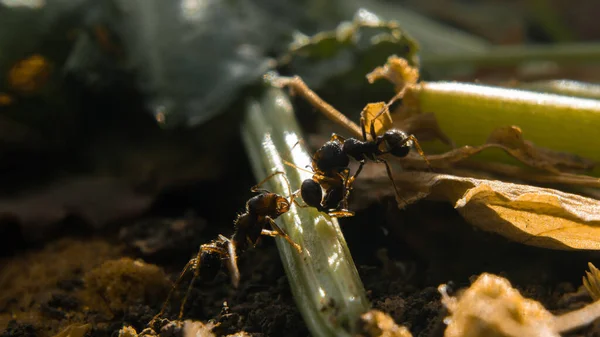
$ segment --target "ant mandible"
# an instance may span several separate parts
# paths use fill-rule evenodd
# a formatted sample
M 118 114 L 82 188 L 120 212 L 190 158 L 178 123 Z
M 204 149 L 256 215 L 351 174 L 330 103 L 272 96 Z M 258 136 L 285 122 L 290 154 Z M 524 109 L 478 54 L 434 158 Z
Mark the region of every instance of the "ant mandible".
M 297 203 L 285 173 L 279 171 L 270 175 L 252 188 L 251 192 L 261 192 L 247 201 L 245 211 L 234 220 L 234 232 L 230 239 L 220 234 L 217 238 L 209 243 L 201 245 L 197 255 L 186 264 L 172 288 L 160 311 L 148 325 L 152 326 L 155 321 L 163 315 L 173 293 L 189 269 L 194 271 L 185 296 L 181 304 L 178 319 L 182 318 L 185 305 L 189 294 L 194 282 L 197 277 L 213 279 L 225 261 L 234 288 L 239 287 L 240 275 L 237 263 L 237 257 L 245 252 L 249 246 L 255 247 L 263 235 L 274 237 L 279 236 L 283 238 L 301 254 L 303 249 L 289 237 L 287 233 L 275 223 L 275 219 L 289 211 L 292 203 Z M 281 174 L 287 183 L 290 196 L 289 200 L 281 195 L 259 188 L 273 176 Z
M 322 185 L 324 181 L 318 175 L 331 178 L 336 174 L 346 174 L 341 188 L 344 204 L 347 204 L 347 198 L 351 189 L 351 185 L 361 172 L 367 160 L 385 164 L 387 174 L 393 185 L 397 200 L 403 200 L 393 177 L 390 165 L 382 156 L 388 154 L 401 158 L 407 156 L 414 145 L 429 167 L 429 162 L 414 135 L 408 135 L 403 131 L 396 129 L 387 130 L 383 135 L 377 135 L 374 122 L 385 113 L 391 104 L 400 97 L 401 93 L 395 95 L 371 121 L 369 133 L 367 134 L 364 110 L 361 114 L 360 128 L 337 110 L 322 99 L 304 83 L 300 77 L 296 76 L 291 78 L 279 77 L 273 80 L 274 84 L 281 87 L 287 86 L 294 92 L 298 92 L 313 105 L 328 117 L 348 128 L 353 133 L 362 136 L 362 140 L 355 138 L 345 138 L 334 133 L 329 141 L 316 151 L 313 157 L 312 167 L 314 172 L 318 173 L 317 177 L 313 176 L 313 183 L 302 184 L 301 195 L 316 196 L 316 188 L 314 184 L 318 183 Z M 359 167 L 354 175 L 350 177 L 348 166 L 350 157 L 360 162 Z

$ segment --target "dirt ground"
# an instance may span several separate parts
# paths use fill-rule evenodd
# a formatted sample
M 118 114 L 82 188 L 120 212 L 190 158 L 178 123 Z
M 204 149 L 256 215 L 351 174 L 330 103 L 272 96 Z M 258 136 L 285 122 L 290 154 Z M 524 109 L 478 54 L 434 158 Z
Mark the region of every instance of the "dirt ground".
M 217 218 L 205 219 L 199 211 L 197 216 L 169 220 L 155 215 L 99 234 L 60 238 L 38 247 L 24 247 L 3 258 L 0 274 L 0 327 L 3 336 L 43 337 L 55 335 L 69 325 L 77 323 L 92 323 L 85 337 L 113 337 L 122 326 L 131 324 L 139 333 L 159 310 L 169 288 L 167 277 L 175 281 L 181 269 L 200 243 L 208 241 L 220 231 L 228 235 L 230 221 Z M 473 277 L 484 271 L 506 276 L 524 295 L 540 301 L 555 314 L 580 307 L 592 300 L 579 289 L 586 263 L 599 255 L 544 250 L 511 243 L 500 237 L 474 230 L 463 222 L 459 215 L 448 205 L 432 202 L 421 202 L 402 211 L 395 209 L 391 200 L 383 199 L 340 223 L 373 307 L 389 313 L 399 324 L 406 325 L 415 336 L 442 336 L 444 329 L 443 319 L 446 314 L 440 303 L 436 287 L 441 283 L 450 283 L 452 291 L 468 286 Z M 254 336 L 305 336 L 309 333 L 296 307 L 273 240 L 263 240 L 262 245 L 240 257 L 241 284 L 238 290 L 232 289 L 227 274 L 220 272 L 214 280 L 197 280 L 192 287 L 182 318 L 221 323 L 213 330 L 220 336 L 244 330 Z M 178 201 L 184 200 L 208 186 L 197 186 L 178 195 L 172 194 L 156 204 L 154 214 Z M 166 317 L 176 319 L 182 297 L 191 278 L 187 275 L 169 305 Z M 584 330 L 573 332 L 571 336 L 598 336 L 600 326 L 592 325 Z M 125 259 L 117 260 L 122 257 L 138 258 L 161 267 Z

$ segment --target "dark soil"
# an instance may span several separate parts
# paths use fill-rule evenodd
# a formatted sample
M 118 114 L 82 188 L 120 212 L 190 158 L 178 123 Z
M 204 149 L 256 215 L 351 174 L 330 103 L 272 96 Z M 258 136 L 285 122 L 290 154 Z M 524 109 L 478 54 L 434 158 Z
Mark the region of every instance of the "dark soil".
M 373 306 L 389 314 L 400 324 L 406 325 L 415 336 L 442 336 L 444 328 L 443 318 L 446 313 L 440 303 L 436 287 L 441 283 L 449 283 L 454 290 L 468 286 L 473 277 L 484 271 L 504 275 L 525 295 L 540 301 L 549 309 L 558 313 L 582 306 L 591 300 L 585 293 L 576 294 L 587 262 L 598 257 L 590 254 L 550 251 L 511 243 L 498 236 L 477 231 L 466 225 L 449 205 L 423 201 L 402 211 L 395 209 L 390 200 L 384 199 L 342 223 L 348 243 Z M 0 302 L 3 336 L 52 336 L 70 324 L 88 322 L 93 324 L 86 337 L 112 337 L 124 325 L 132 325 L 139 333 L 160 309 L 161 300 L 131 302 L 122 311 L 105 310 L 108 303 L 90 299 L 82 278 L 103 261 L 121 256 L 132 256 L 159 263 L 174 280 L 199 243 L 208 241 L 220 230 L 227 234 L 230 229 L 210 223 L 204 227 L 201 218 L 188 218 L 189 225 L 179 223 L 166 226 L 167 220 L 156 217 L 154 221 L 145 220 L 123 227 L 119 236 L 107 234 L 99 238 L 81 237 L 49 243 L 40 251 L 24 251 L 4 262 L 14 267 L 2 269 L 2 280 L 12 276 L 16 270 L 37 269 L 37 274 L 28 273 L 29 282 L 9 282 Z M 263 240 L 261 246 L 239 258 L 242 282 L 238 290 L 232 289 L 227 274 L 220 272 L 214 280 L 196 280 L 189 294 L 182 318 L 221 323 L 214 330 L 219 336 L 244 331 L 256 336 L 305 336 L 309 333 L 296 307 L 273 240 Z M 174 295 L 165 317 L 175 319 L 191 276 L 187 275 Z M 153 242 L 159 235 L 162 243 L 149 250 L 140 250 L 140 242 Z M 575 334 L 591 336 L 600 332 L 600 327 L 592 326 Z M 132 239 L 137 230 L 138 240 Z M 193 223 L 196 230 L 188 228 Z

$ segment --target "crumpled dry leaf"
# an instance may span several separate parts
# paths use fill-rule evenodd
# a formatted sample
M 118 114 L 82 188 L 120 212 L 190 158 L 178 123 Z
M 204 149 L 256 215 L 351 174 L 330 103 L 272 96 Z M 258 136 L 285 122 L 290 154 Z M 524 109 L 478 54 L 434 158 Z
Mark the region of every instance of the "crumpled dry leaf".
M 389 112 L 389 109 L 385 102 L 379 102 L 375 103 L 368 103 L 365 107 L 361 112 L 361 121 L 364 122 L 365 130 L 369 135 L 371 131 L 371 126 L 373 123 L 374 130 L 377 135 L 379 135 L 390 129 L 393 125 L 393 122 Z
M 523 138 L 522 131 L 516 126 L 496 128 L 490 136 L 486 144 L 479 146 L 465 146 L 440 154 L 428 155 L 429 167 L 422 157 L 413 153 L 399 160 L 404 168 L 424 170 L 428 168 L 439 169 L 448 169 L 459 164 L 466 167 L 538 183 L 553 183 L 591 187 L 600 187 L 600 180 L 594 177 L 562 171 L 577 171 L 593 169 L 597 163 L 585 158 L 575 155 L 556 151 L 536 146 Z M 530 167 L 542 170 L 542 172 L 531 171 L 521 167 L 499 163 L 494 163 L 478 161 L 467 161 L 470 157 L 485 150 L 494 148 L 501 149 L 514 158 Z M 444 140 L 445 135 L 436 128 L 436 123 L 431 121 L 427 124 L 434 129 L 430 130 L 435 137 Z M 419 126 L 418 121 L 413 127 L 413 129 Z M 421 129 L 421 134 L 425 131 Z
M 442 302 L 447 308 L 451 315 L 443 321 L 448 325 L 444 333 L 444 337 L 468 337 L 487 336 L 491 337 L 510 336 L 534 336 L 559 337 L 554 322 L 554 316 L 543 307 L 539 302 L 524 298 L 517 289 L 512 288 L 508 280 L 491 274 L 484 273 L 465 291 L 459 297 L 452 297 L 447 294 L 447 285 L 441 285 L 438 289 L 442 296 Z
M 366 75 L 368 82 L 372 84 L 376 81 L 383 78 L 394 84 L 396 92 L 399 92 L 407 86 L 405 85 L 417 84 L 419 77 L 419 72 L 417 67 L 412 67 L 406 60 L 395 55 L 389 56 L 387 62 L 384 66 L 380 66 L 376 68 L 371 72 Z
M 443 321 L 448 325 L 444 337 L 463 337 L 514 336 L 525 337 L 530 336 L 559 337 L 561 332 L 565 332 L 588 325 L 600 316 L 600 300 L 584 307 L 561 315 L 555 316 L 544 308 L 542 304 L 534 300 L 525 298 L 515 289 L 511 285 L 507 279 L 492 274 L 484 273 L 466 290 L 456 297 L 452 297 L 447 294 L 447 285 L 440 285 L 438 289 L 442 296 L 442 302 L 448 309 L 451 315 Z
M 556 173 L 567 170 L 586 170 L 594 168 L 595 163 L 591 160 L 572 154 L 554 151 L 549 149 L 536 146 L 532 143 L 524 139 L 521 129 L 516 126 L 509 126 L 495 129 L 487 140 L 486 144 L 491 146 L 496 145 L 504 150 L 509 154 L 517 159 L 530 166 Z
M 590 261 L 588 264 L 590 271 L 586 271 L 586 275 L 583 279 L 583 284 L 590 296 L 595 300 L 600 299 L 600 272 Z
M 593 169 L 596 165 L 594 161 L 572 154 L 555 151 L 549 149 L 536 146 L 532 143 L 524 139 L 520 128 L 516 126 L 509 126 L 496 128 L 492 133 L 485 144 L 478 146 L 465 146 L 451 150 L 442 154 L 428 155 L 428 160 L 433 168 L 446 168 L 453 165 L 487 149 L 494 148 L 501 149 L 516 159 L 529 166 L 550 172 L 558 175 L 562 174 L 564 170 L 586 170 Z M 419 156 L 411 156 L 401 160 L 409 167 L 422 168 L 426 167 L 423 159 Z
M 363 314 L 359 322 L 359 332 L 358 336 L 371 337 L 412 337 L 412 335 L 406 327 L 402 326 L 398 326 L 390 316 L 383 312 L 373 309 Z
M 600 249 L 600 201 L 593 199 L 552 189 L 511 183 L 494 180 L 479 179 L 423 172 L 394 172 L 395 183 L 401 187 L 403 202 L 398 203 L 401 208 L 411 203 L 426 197 L 450 202 L 469 223 L 481 229 L 499 234 L 514 241 L 534 246 L 564 250 L 573 249 L 596 250 Z M 383 191 L 392 195 L 393 191 L 388 180 L 381 177 L 384 173 L 365 168 L 361 176 L 362 182 L 355 183 L 353 195 L 368 198 L 371 191 Z
M 211 322 L 205 324 L 199 321 L 185 320 L 183 327 L 183 337 L 214 337 L 216 336 L 212 331 L 215 326 L 215 323 Z

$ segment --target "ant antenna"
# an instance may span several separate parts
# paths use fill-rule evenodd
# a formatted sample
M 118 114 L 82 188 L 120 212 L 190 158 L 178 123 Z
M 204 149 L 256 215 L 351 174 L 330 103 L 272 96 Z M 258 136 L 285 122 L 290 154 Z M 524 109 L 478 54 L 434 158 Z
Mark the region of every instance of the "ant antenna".
M 290 202 L 290 203 L 295 202 L 295 195 L 292 191 L 291 186 L 289 180 L 283 171 L 277 171 L 268 176 L 256 185 L 251 188 L 252 193 L 253 192 L 260 192 L 269 193 L 271 192 L 265 189 L 260 189 L 260 185 L 261 186 L 269 180 L 275 176 L 281 174 L 285 181 L 287 186 Z M 292 164 L 286 161 L 284 159 L 284 163 Z

